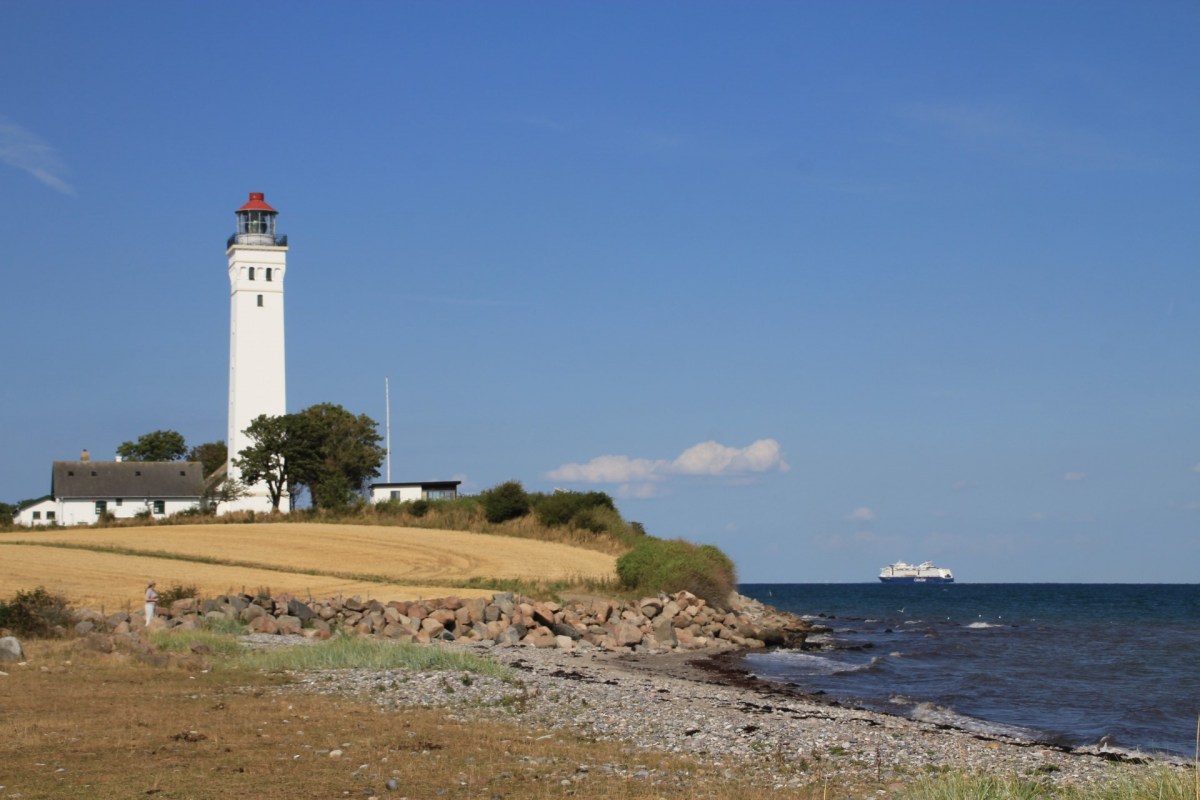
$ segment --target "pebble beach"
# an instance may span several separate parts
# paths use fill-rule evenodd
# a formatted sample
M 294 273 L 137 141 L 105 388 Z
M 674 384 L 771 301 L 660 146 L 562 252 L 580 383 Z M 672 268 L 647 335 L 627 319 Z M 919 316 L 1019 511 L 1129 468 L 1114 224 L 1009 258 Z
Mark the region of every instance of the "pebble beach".
M 343 670 L 302 673 L 287 690 L 360 695 L 385 707 L 436 706 L 457 720 L 502 719 L 535 729 L 568 731 L 653 751 L 689 755 L 716 771 L 735 767 L 762 786 L 799 787 L 827 780 L 850 785 L 898 786 L 932 772 L 955 770 L 1032 778 L 1058 785 L 1087 785 L 1112 780 L 1128 772 L 1151 769 L 1164 762 L 1119 752 L 1072 750 L 829 704 L 780 685 L 760 681 L 739 668 L 730 653 L 614 653 L 588 647 L 570 651 L 522 646 L 433 645 L 474 648 L 511 667 L 515 681 L 476 676 L 460 681 L 438 672 Z M 249 646 L 274 646 L 305 641 L 298 637 L 247 637 Z M 667 781 L 648 768 L 632 778 Z M 606 769 L 605 765 L 580 765 L 587 769 Z

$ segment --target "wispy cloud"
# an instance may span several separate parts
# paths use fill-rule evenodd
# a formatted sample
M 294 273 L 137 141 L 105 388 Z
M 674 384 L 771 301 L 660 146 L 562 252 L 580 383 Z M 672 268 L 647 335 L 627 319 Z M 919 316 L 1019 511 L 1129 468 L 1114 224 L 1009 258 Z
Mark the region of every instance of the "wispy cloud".
M 868 507 L 865 506 L 856 508 L 846 516 L 847 520 L 866 522 L 875 521 L 877 517 L 875 513 Z
M 688 448 L 674 459 L 631 458 L 625 455 L 603 455 L 584 463 L 568 463 L 546 473 L 546 477 L 555 481 L 621 484 L 618 495 L 642 498 L 658 496 L 662 492 L 656 484 L 675 476 L 735 476 L 776 471 L 782 472 L 791 469 L 783 458 L 779 443 L 773 439 L 762 439 L 742 448 L 730 447 L 714 441 L 703 442 Z
M 28 173 L 46 186 L 68 195 L 75 195 L 75 188 L 65 180 L 66 167 L 55 148 L 37 135 L 0 115 L 0 161 Z
M 995 105 L 959 103 L 913 104 L 902 107 L 899 112 L 901 117 L 934 133 L 965 149 L 990 152 L 998 155 L 1076 168 L 1101 169 L 1138 169 L 1159 168 L 1163 165 L 1158 157 L 1127 151 L 1096 132 L 1032 118 L 1018 110 Z
M 1085 472 L 1072 471 L 1064 474 L 1064 480 L 1072 482 L 1076 482 L 1085 480 L 1087 476 Z

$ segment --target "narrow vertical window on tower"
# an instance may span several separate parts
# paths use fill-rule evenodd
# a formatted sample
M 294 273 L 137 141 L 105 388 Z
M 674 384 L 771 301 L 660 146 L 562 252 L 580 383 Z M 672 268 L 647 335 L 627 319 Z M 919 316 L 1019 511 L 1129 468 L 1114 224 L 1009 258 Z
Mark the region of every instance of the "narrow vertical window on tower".
M 263 295 L 259 294 L 258 296 L 257 294 L 257 306 L 259 307 L 263 307 Z
M 272 276 L 273 272 L 272 268 L 268 267 L 265 270 L 265 279 L 268 283 L 272 281 Z
M 255 280 L 255 267 L 251 266 L 248 271 L 248 278 L 251 282 Z

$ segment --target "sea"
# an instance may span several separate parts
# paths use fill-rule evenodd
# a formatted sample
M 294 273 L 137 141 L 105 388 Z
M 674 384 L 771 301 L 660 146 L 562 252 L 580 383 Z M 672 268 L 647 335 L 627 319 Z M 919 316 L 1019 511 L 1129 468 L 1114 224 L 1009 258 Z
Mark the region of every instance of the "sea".
M 1065 747 L 1089 746 L 1190 759 L 1196 755 L 1200 706 L 1200 584 L 863 584 L 741 584 L 738 590 L 775 607 L 807 618 L 829 631 L 809 638 L 808 649 L 747 654 L 744 666 L 760 678 L 786 683 L 844 704 L 927 721 L 985 734 L 1003 734 Z

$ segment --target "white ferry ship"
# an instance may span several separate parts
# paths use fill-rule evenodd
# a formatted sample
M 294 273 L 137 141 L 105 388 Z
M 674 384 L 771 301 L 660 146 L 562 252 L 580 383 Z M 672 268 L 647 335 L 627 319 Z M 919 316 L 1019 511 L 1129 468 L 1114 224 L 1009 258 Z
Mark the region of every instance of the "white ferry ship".
M 937 567 L 931 562 L 924 562 L 918 565 L 909 564 L 901 561 L 882 568 L 879 577 L 882 582 L 907 583 L 954 583 L 954 577 L 949 569 Z

